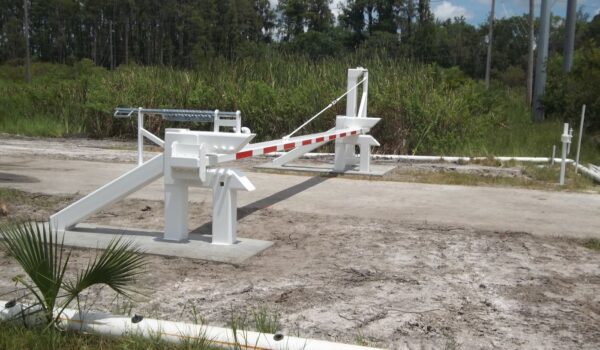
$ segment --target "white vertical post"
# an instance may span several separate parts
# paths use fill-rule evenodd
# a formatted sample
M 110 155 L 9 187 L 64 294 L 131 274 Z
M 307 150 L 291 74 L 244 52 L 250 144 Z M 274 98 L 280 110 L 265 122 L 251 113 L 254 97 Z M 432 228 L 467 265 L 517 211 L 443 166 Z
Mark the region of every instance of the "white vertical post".
M 362 107 L 362 114 L 358 116 L 361 117 L 367 117 L 368 94 L 368 72 L 366 69 L 363 74 L 364 80 L 362 87 L 363 95 L 365 98 L 361 101 L 364 105 Z
M 237 191 L 230 188 L 230 177 L 226 170 L 225 176 L 220 176 L 217 180 L 213 188 L 213 203 L 212 226 L 212 244 L 230 245 L 236 243 L 237 219 Z
M 236 123 L 235 132 L 240 133 L 242 132 L 241 119 L 241 112 L 242 111 L 238 110 L 236 112 Z
M 578 144 L 576 154 L 575 172 L 577 175 L 580 156 L 580 151 L 583 132 L 583 128 L 585 117 L 586 106 L 585 103 L 582 107 L 581 117 L 580 124 L 578 139 Z
M 555 161 L 556 151 L 556 145 L 553 145 L 552 148 L 552 152 L 551 165 L 554 165 Z
M 346 95 L 346 117 L 356 117 L 357 109 L 357 92 L 358 88 L 354 88 L 358 81 L 358 69 L 349 69 L 348 71 L 347 90 L 353 89 Z
M 566 161 L 567 152 L 568 144 L 570 143 L 571 137 L 569 134 L 569 125 L 568 123 L 564 123 L 564 127 L 562 137 L 561 135 L 562 147 L 562 158 L 560 172 L 560 177 L 559 181 L 560 185 L 564 185 L 565 181 Z
M 217 108 L 214 112 L 213 130 L 215 132 L 220 132 L 219 112 L 219 111 Z
M 143 127 L 143 118 L 142 107 L 139 107 L 138 110 L 137 130 L 138 132 L 138 166 L 143 164 L 143 131 L 142 133 Z
M 364 173 L 369 173 L 370 171 L 370 164 L 371 148 L 370 144 L 366 143 L 361 143 L 360 146 L 360 161 L 359 170 Z
M 567 146 L 567 155 L 570 155 L 571 143 L 569 142 Z M 573 132 L 573 130 L 572 126 L 569 130 L 569 135 L 572 139 Z
M 178 179 L 172 184 L 164 184 L 164 221 L 164 239 L 172 241 L 183 241 L 187 240 L 189 231 L 187 226 L 188 212 L 188 187 Z
M 358 118 L 364 114 L 366 117 L 366 95 L 364 95 L 366 84 L 366 80 L 363 84 L 363 94 L 360 100 L 364 101 L 364 110 L 358 110 L 358 88 L 356 85 L 363 74 L 367 77 L 367 71 L 360 67 L 353 69 L 348 69 L 347 82 L 347 90 L 349 91 L 346 97 L 346 117 L 357 117 L 357 112 L 359 112 Z M 334 171 L 339 172 L 345 171 L 346 167 L 355 154 L 355 144 L 349 144 L 347 140 L 336 139 L 335 144 L 335 150 Z M 341 127 L 336 125 L 337 128 Z

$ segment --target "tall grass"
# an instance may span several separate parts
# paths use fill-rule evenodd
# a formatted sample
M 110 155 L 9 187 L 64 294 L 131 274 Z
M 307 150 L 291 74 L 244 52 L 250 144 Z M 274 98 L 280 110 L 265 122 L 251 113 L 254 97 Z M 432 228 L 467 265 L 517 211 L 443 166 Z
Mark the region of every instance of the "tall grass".
M 44 330 L 37 328 L 27 328 L 5 323 L 0 323 L 0 349 L 50 349 L 73 350 L 89 349 L 102 350 L 207 350 L 216 350 L 222 348 L 211 345 L 209 340 L 196 342 L 191 340 L 177 344 L 171 343 L 158 339 L 148 339 L 133 335 L 126 335 L 122 337 L 110 337 L 98 335 L 67 331 L 68 332 L 59 331 L 54 329 Z
M 167 107 L 231 110 L 242 110 L 243 124 L 258 134 L 257 140 L 278 138 L 288 133 L 345 91 L 347 67 L 366 66 L 370 71 L 369 100 L 369 115 L 384 118 L 372 133 L 382 144 L 379 152 L 396 153 L 483 155 L 516 155 L 549 156 L 553 144 L 558 144 L 561 128 L 557 121 L 532 125 L 521 92 L 498 86 L 489 91 L 484 90 L 482 83 L 466 77 L 457 69 L 448 69 L 375 55 L 367 58 L 358 54 L 339 59 L 310 60 L 302 57 L 268 53 L 261 57 L 232 61 L 216 59 L 207 62 L 193 70 L 179 70 L 166 67 L 128 65 L 109 72 L 85 60 L 71 66 L 38 63 L 33 65 L 33 83 L 22 83 L 22 67 L 0 66 L 0 73 L 0 128 L 1 132 L 48 136 L 71 135 L 85 135 L 93 137 L 127 137 L 134 134 L 135 120 L 116 120 L 112 118 L 111 110 L 117 106 Z M 335 114 L 344 114 L 344 103 L 339 103 L 306 128 L 305 133 L 319 131 L 333 126 Z M 583 159 L 599 162 L 600 154 L 598 147 L 586 142 Z M 150 119 L 147 127 L 157 132 L 170 124 L 157 119 Z M 206 126 L 191 125 L 198 129 Z

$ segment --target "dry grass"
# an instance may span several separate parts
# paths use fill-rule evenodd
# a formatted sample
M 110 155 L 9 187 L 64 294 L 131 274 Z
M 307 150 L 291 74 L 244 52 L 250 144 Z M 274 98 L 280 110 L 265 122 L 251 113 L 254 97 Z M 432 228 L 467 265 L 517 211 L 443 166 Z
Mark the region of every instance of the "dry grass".
M 600 239 L 589 239 L 583 243 L 583 247 L 584 246 L 589 249 L 595 250 L 600 252 Z
M 596 184 L 588 178 L 580 174 L 575 174 L 571 168 L 567 172 L 564 186 L 560 186 L 558 182 L 559 178 L 559 166 L 548 167 L 550 166 L 526 165 L 523 168 L 524 176 L 518 177 L 491 176 L 450 172 L 412 172 L 407 174 L 408 176 L 402 178 L 401 181 L 436 184 L 460 185 L 475 186 L 493 186 L 514 187 L 543 190 L 564 191 L 587 192 L 600 193 L 600 186 Z

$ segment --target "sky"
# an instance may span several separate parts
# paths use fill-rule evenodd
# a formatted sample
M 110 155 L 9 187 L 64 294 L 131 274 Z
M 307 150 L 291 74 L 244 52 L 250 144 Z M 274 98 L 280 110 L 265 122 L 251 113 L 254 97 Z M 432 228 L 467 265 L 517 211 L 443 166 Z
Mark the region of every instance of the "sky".
M 491 0 L 430 0 L 432 10 L 436 18 L 443 20 L 460 16 L 464 16 L 470 24 L 478 25 L 487 20 L 491 7 Z M 529 0 L 496 0 L 495 18 L 509 17 L 528 13 Z M 577 8 L 582 7 L 584 12 L 589 13 L 592 17 L 600 12 L 600 0 L 577 0 Z M 566 6 L 567 0 L 550 0 L 552 14 L 564 17 L 566 12 Z M 333 12 L 336 16 L 339 12 L 339 5 L 344 4 L 347 0 L 333 0 L 331 7 Z M 541 0 L 535 0 L 536 16 L 538 16 Z M 277 0 L 271 0 L 276 7 Z
M 461 15 L 465 17 L 469 23 L 476 25 L 481 23 L 487 20 L 491 7 L 491 0 L 431 0 L 431 7 L 436 18 L 441 19 L 453 18 Z M 496 0 L 495 18 L 509 17 L 529 12 L 529 0 Z M 577 0 L 577 8 L 582 7 L 583 11 L 590 14 L 591 16 L 600 13 L 600 0 Z M 567 0 L 549 0 L 552 13 L 559 16 L 564 17 L 566 13 L 566 8 Z M 535 0 L 536 15 L 539 15 L 539 11 L 541 0 Z

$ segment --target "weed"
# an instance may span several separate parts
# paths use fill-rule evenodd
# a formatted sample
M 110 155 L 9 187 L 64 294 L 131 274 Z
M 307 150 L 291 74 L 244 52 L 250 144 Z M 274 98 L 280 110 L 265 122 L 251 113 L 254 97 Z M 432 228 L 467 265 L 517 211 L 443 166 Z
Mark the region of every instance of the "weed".
M 5 323 L 0 323 L 0 349 L 57 349 L 72 350 L 87 349 L 110 350 L 117 349 L 140 350 L 216 350 L 217 348 L 211 345 L 207 339 L 203 338 L 185 341 L 179 344 L 168 343 L 157 338 L 149 339 L 134 335 L 126 335 L 117 338 L 69 331 L 60 331 L 56 329 L 52 329 L 43 330 L 39 328 L 26 328 Z
M 589 239 L 583 243 L 583 246 L 589 249 L 595 250 L 600 252 L 600 239 Z
M 273 334 L 278 331 L 280 326 L 279 321 L 280 317 L 279 313 L 275 311 L 271 311 L 266 307 L 261 307 L 253 313 L 254 324 L 255 328 L 258 332 L 265 333 Z
M 370 345 L 368 340 L 360 330 L 359 331 L 355 338 L 355 342 L 357 345 L 364 346 L 368 346 Z

